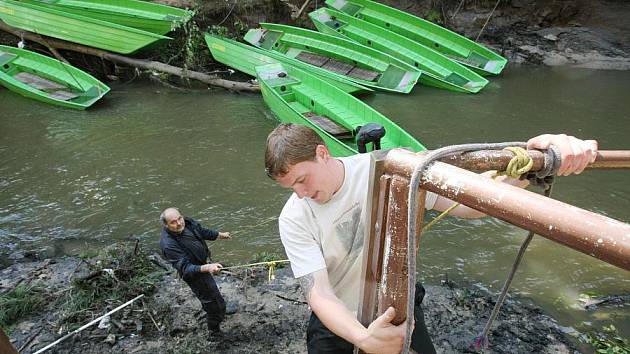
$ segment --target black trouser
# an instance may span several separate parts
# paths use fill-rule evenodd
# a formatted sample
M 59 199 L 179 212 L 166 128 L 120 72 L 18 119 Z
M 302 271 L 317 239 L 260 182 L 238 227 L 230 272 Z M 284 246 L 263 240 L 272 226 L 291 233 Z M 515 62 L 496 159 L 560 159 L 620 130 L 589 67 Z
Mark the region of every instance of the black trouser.
M 207 314 L 207 323 L 209 331 L 215 331 L 220 329 L 220 323 L 224 320 L 226 309 L 225 302 L 211 274 L 207 273 L 201 273 L 195 275 L 193 279 L 186 281 L 196 296 L 200 301 L 203 309 Z
M 338 336 L 325 327 L 315 314 L 312 312 L 307 330 L 307 346 L 309 354 L 314 354 L 327 353 L 334 354 L 353 353 L 354 345 Z M 412 335 L 411 348 L 419 354 L 434 354 L 435 350 L 432 343 L 424 321 L 424 314 L 421 305 L 425 294 L 425 290 L 421 284 L 416 283 L 414 316 L 415 318 L 415 326 Z

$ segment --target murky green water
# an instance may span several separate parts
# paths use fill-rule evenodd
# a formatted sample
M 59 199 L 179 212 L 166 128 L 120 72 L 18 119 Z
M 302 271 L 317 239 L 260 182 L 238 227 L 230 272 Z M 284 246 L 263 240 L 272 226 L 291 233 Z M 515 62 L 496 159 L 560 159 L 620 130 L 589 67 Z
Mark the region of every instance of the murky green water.
M 263 171 L 264 138 L 277 123 L 258 95 L 215 92 L 178 92 L 142 82 L 116 86 L 103 102 L 87 112 L 75 112 L 42 105 L 0 88 L 0 253 L 3 265 L 23 256 L 24 251 L 34 251 L 50 256 L 76 253 L 134 237 L 157 250 L 160 210 L 172 205 L 212 227 L 235 232 L 234 239 L 213 244 L 215 259 L 234 264 L 249 262 L 254 254 L 262 251 L 282 253 L 275 219 L 289 194 L 266 177 Z M 599 139 L 601 149 L 630 149 L 630 72 L 614 72 L 544 68 L 540 69 L 510 69 L 478 95 L 464 95 L 418 86 L 411 95 L 377 94 L 363 98 L 421 140 L 429 148 L 467 142 L 522 140 L 542 132 L 562 132 Z M 557 317 L 562 325 L 585 328 L 584 320 L 598 326 L 614 323 L 625 337 L 630 337 L 630 307 L 612 307 L 589 313 L 576 308 L 578 294 L 588 292 L 606 295 L 630 294 L 630 274 L 537 236 L 531 245 L 514 282 L 513 292 L 530 299 Z M 423 236 L 420 267 L 425 282 L 438 283 L 447 273 L 449 279 L 499 289 L 526 232 L 494 219 L 468 220 L 445 220 Z M 553 194 L 556 198 L 630 223 L 630 171 L 597 171 L 570 178 L 560 178 Z

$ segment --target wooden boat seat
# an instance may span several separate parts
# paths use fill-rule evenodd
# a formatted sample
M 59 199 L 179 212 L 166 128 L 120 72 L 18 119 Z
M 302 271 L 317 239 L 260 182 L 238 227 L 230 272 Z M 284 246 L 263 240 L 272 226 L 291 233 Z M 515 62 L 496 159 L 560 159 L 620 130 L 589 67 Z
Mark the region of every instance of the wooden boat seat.
M 22 72 L 14 76 L 15 79 L 36 89 L 43 91 L 52 91 L 64 89 L 67 89 L 67 87 L 61 84 L 44 78 L 37 75 L 26 72 Z
M 380 75 L 380 73 L 375 71 L 364 69 L 358 67 L 354 67 L 347 75 L 351 77 L 363 80 L 369 81 L 373 81 L 377 80 Z
M 15 79 L 36 89 L 47 92 L 49 97 L 59 100 L 68 101 L 78 97 L 85 96 L 88 98 L 92 98 L 99 95 L 98 88 L 95 86 L 90 87 L 85 93 L 75 92 L 72 91 L 67 87 L 61 84 L 28 72 L 22 72 L 14 76 Z
M 374 71 L 360 68 L 351 64 L 339 61 L 338 60 L 321 55 L 313 53 L 302 51 L 295 58 L 299 60 L 328 70 L 341 75 L 347 76 L 366 81 L 376 81 L 381 73 Z
M 299 60 L 310 64 L 318 67 L 322 67 L 329 59 L 330 58 L 320 55 L 316 54 L 303 51 L 302 50 L 295 58 Z
M 58 90 L 48 94 L 49 97 L 60 100 L 67 101 L 75 98 L 81 96 L 81 94 L 74 92 L 67 91 L 63 90 Z
M 331 58 L 321 67 L 323 68 L 341 75 L 348 75 L 349 72 L 353 70 L 354 66 L 350 64 L 346 63 Z
M 305 118 L 322 129 L 338 139 L 352 139 L 353 135 L 351 131 L 327 117 L 322 115 L 318 115 L 313 112 L 307 112 L 303 114 Z

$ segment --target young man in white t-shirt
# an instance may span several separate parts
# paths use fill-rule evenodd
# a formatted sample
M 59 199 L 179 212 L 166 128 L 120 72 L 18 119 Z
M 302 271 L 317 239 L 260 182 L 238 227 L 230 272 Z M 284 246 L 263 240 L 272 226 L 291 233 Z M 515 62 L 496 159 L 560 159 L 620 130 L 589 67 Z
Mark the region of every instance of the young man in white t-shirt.
M 391 307 L 366 328 L 357 320 L 361 273 L 362 253 L 366 215 L 370 159 L 369 153 L 342 158 L 332 158 L 322 139 L 309 127 L 293 124 L 281 124 L 268 136 L 265 160 L 267 174 L 285 188 L 291 188 L 294 192 L 286 203 L 279 218 L 280 235 L 295 277 L 299 280 L 312 311 L 307 332 L 307 346 L 309 353 L 352 353 L 354 345 L 366 352 L 396 353 L 401 351 L 405 329 L 404 325 L 395 326 L 391 324 L 396 311 Z M 560 150 L 563 159 L 558 175 L 580 173 L 596 156 L 597 144 L 593 141 L 584 141 L 564 135 L 543 135 L 529 140 L 528 147 L 544 149 L 552 144 Z M 424 290 L 418 283 L 416 290 L 415 326 L 411 346 L 418 353 L 435 353 L 424 322 L 421 306 Z M 445 210 L 454 202 L 427 192 L 426 209 Z M 463 217 L 479 217 L 484 215 L 471 208 L 460 206 L 451 215 Z M 508 183 L 524 186 L 526 182 L 507 179 Z

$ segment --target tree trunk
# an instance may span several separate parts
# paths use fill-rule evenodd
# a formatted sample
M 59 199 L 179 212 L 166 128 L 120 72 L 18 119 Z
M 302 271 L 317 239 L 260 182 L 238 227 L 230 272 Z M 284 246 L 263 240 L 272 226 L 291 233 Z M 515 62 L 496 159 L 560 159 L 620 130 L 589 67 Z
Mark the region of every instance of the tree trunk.
M 62 49 L 99 57 L 108 60 L 112 62 L 143 69 L 166 73 L 184 78 L 194 79 L 212 86 L 222 87 L 229 90 L 255 92 L 260 92 L 260 86 L 248 83 L 226 80 L 200 72 L 192 71 L 155 61 L 143 59 L 136 59 L 109 52 L 99 49 L 89 47 L 69 42 L 46 37 L 30 32 L 18 29 L 8 25 L 0 20 L 0 29 L 21 38 L 30 40 L 45 46 L 51 49 Z

